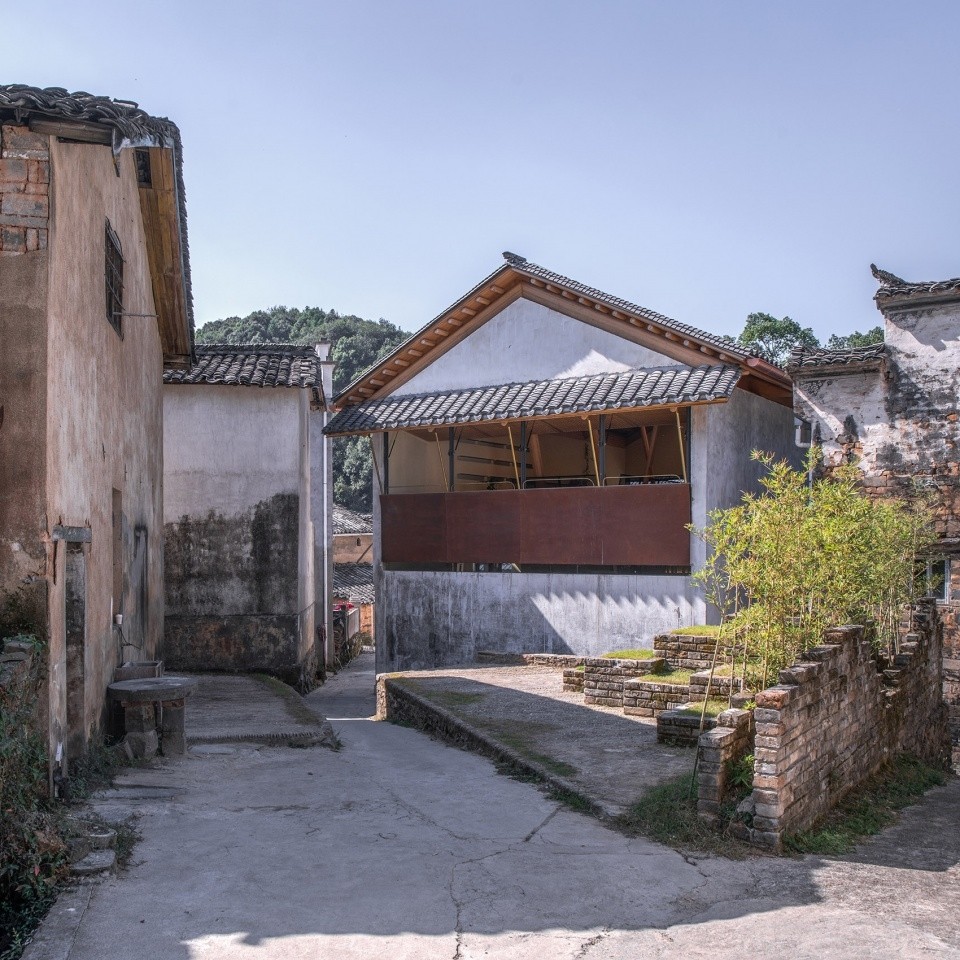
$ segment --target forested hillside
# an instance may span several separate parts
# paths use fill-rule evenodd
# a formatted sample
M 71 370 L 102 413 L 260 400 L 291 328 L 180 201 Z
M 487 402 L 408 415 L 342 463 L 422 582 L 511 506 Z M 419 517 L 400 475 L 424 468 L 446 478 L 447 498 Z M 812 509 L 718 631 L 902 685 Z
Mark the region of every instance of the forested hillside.
M 243 318 L 232 317 L 207 323 L 197 330 L 196 339 L 198 344 L 232 343 L 236 344 L 332 342 L 335 362 L 334 385 L 335 393 L 352 381 L 357 375 L 387 354 L 406 338 L 407 334 L 386 320 L 371 321 L 352 315 L 344 315 L 314 307 L 300 309 L 278 306 L 267 310 L 256 311 Z M 334 499 L 338 504 L 359 512 L 370 512 L 372 505 L 372 472 L 368 441 L 364 436 L 334 440 Z

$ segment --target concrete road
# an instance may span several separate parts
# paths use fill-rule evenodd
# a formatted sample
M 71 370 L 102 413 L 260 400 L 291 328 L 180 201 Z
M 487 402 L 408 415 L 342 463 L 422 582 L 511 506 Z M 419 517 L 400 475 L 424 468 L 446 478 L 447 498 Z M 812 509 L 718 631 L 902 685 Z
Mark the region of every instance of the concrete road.
M 711 958 L 960 958 L 960 790 L 955 780 L 906 816 L 901 824 L 845 861 L 755 859 L 743 862 L 687 857 L 645 840 L 627 840 L 594 820 L 559 807 L 532 786 L 498 775 L 488 761 L 429 740 L 417 731 L 365 719 L 373 713 L 372 675 L 368 658 L 307 699 L 330 719 L 343 742 L 342 751 L 236 744 L 203 746 L 185 759 L 125 774 L 126 802 L 139 811 L 142 836 L 131 867 L 119 876 L 65 898 L 45 929 L 36 957 L 78 960 L 276 960 L 280 958 L 454 960 L 481 958 Z

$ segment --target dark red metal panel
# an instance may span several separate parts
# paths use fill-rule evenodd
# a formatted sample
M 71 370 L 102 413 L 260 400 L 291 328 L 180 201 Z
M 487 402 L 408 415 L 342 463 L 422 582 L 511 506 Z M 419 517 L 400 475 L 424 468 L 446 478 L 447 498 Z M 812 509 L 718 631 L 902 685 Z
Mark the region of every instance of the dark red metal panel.
M 480 491 L 447 494 L 447 555 L 450 562 L 477 563 L 504 563 L 517 562 L 521 552 L 521 503 L 527 495 L 527 491 Z
M 609 487 L 601 490 L 600 531 L 603 546 L 602 561 L 603 565 L 674 566 L 688 566 L 690 562 L 690 534 L 686 527 L 691 521 L 690 488 L 687 484 L 657 484 L 650 485 Z
M 381 495 L 381 557 L 384 562 L 405 563 L 441 563 L 447 561 L 446 506 L 448 494 Z
M 599 529 L 600 498 L 606 491 L 593 487 L 525 490 L 519 493 L 522 498 L 521 521 L 521 564 L 600 564 L 602 560 L 602 548 Z
M 497 563 L 628 566 L 688 566 L 690 562 L 690 535 L 685 526 L 691 521 L 690 486 L 685 484 L 650 485 L 396 495 L 381 495 L 381 551 L 384 562 L 407 563 Z

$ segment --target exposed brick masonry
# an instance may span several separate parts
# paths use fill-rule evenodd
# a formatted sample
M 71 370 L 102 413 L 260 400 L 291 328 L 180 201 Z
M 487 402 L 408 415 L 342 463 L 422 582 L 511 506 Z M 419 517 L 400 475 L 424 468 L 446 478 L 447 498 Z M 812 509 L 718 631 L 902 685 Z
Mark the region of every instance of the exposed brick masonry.
M 15 255 L 45 249 L 48 241 L 50 165 L 48 142 L 45 136 L 32 133 L 24 126 L 3 125 L 0 129 L 0 255 Z
M 757 693 L 754 783 L 752 825 L 745 830 L 748 840 L 779 850 L 785 836 L 809 828 L 846 794 L 898 753 L 910 753 L 938 766 L 946 766 L 948 743 L 946 709 L 941 698 L 941 659 L 942 625 L 932 600 L 919 604 L 902 626 L 900 649 L 893 664 L 884 668 L 862 626 L 846 626 L 825 631 L 825 645 L 806 651 L 805 659 L 780 673 L 780 684 Z M 700 741 L 701 762 L 723 763 L 722 752 L 715 754 L 720 726 Z M 722 791 L 714 785 L 704 796 L 703 816 L 711 817 Z

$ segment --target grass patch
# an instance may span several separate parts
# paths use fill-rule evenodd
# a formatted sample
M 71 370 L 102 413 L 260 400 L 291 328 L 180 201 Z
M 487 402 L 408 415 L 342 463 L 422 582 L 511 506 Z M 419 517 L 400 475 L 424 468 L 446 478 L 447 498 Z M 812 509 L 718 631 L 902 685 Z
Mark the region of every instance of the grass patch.
M 720 627 L 716 625 L 705 625 L 701 626 L 695 626 L 681 627 L 669 632 L 674 635 L 697 636 L 705 636 L 714 637 L 719 635 Z
M 550 732 L 556 729 L 553 725 L 538 723 L 524 723 L 520 730 L 518 724 L 508 721 L 504 722 L 486 721 L 477 724 L 501 743 L 521 756 L 538 764 L 550 772 L 563 777 L 571 777 L 577 774 L 577 767 L 539 751 L 534 737 L 537 731 Z
M 699 818 L 696 809 L 696 787 L 691 788 L 693 774 L 684 774 L 652 788 L 625 813 L 616 818 L 615 825 L 628 835 L 641 835 L 676 849 L 717 854 L 735 859 L 742 859 L 752 848 L 722 831 L 716 830 Z
M 466 706 L 480 702 L 487 696 L 485 693 L 474 693 L 454 691 L 431 690 L 424 697 L 438 703 L 442 706 L 452 709 L 458 707 Z
M 645 660 L 657 658 L 662 655 L 651 649 L 624 649 L 603 654 L 602 657 L 608 659 L 622 659 Z
M 289 716 L 298 723 L 317 726 L 322 723 L 319 719 L 306 704 L 298 693 L 290 686 L 271 675 L 260 673 L 255 673 L 251 676 L 282 699 Z
M 689 686 L 691 678 L 694 672 L 700 672 L 686 669 L 675 669 L 662 672 L 649 674 L 647 682 L 656 683 L 665 683 L 677 685 Z M 640 678 L 642 683 L 645 678 Z
M 706 702 L 706 717 L 716 718 L 720 713 L 728 709 L 728 704 L 727 700 L 717 700 L 711 699 Z M 703 703 L 692 703 L 680 708 L 679 711 L 687 715 L 700 716 L 703 712 Z
M 905 807 L 917 802 L 928 790 L 945 782 L 946 774 L 925 764 L 912 756 L 900 755 L 856 791 L 848 796 L 813 829 L 784 838 L 785 847 L 793 853 L 834 855 L 847 853 L 866 837 L 876 834 L 896 821 L 898 812 Z

